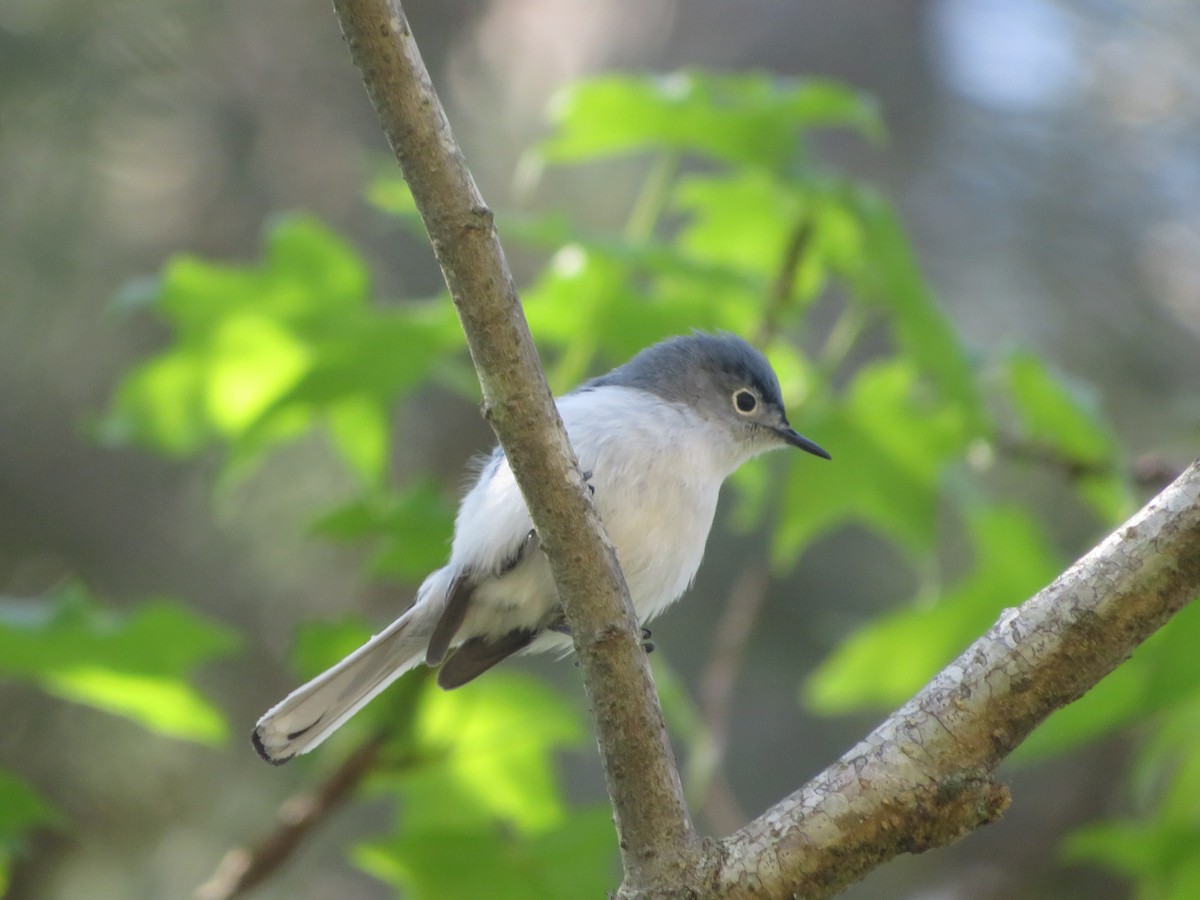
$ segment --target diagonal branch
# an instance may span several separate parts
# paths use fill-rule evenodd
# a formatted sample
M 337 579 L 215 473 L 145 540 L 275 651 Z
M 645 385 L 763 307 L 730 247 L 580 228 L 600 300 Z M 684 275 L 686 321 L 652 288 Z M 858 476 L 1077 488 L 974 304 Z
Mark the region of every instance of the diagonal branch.
M 465 333 L 482 387 L 486 414 L 510 462 L 549 560 L 571 629 L 596 725 L 628 886 L 632 890 L 668 883 L 696 860 L 695 836 L 628 594 L 613 551 L 592 504 L 552 400 L 492 220 L 452 134 L 398 0 L 334 0 L 344 36 L 426 226 Z
M 260 884 L 291 859 L 305 838 L 334 812 L 349 800 L 362 782 L 375 769 L 385 737 L 377 733 L 357 747 L 315 791 L 290 798 L 279 810 L 277 828 L 250 846 L 229 851 L 221 861 L 212 877 L 194 892 L 192 900 L 230 900 L 244 895 Z
M 829 897 L 896 854 L 920 851 L 953 842 L 980 825 L 997 819 L 1010 802 L 1007 789 L 992 780 L 993 769 L 1052 712 L 1078 698 L 1130 655 L 1134 649 L 1200 593 L 1200 463 L 1196 462 L 1134 517 L 1019 609 L 1006 610 L 997 623 L 910 701 L 826 771 L 723 842 L 716 876 L 718 897 Z

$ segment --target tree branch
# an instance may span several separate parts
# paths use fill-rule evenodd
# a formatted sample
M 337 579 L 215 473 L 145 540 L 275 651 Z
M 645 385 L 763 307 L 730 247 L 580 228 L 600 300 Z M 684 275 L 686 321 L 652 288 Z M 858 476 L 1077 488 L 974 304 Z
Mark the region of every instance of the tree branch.
M 724 771 L 724 763 L 728 746 L 736 681 L 754 626 L 766 597 L 769 584 L 768 566 L 764 561 L 754 561 L 746 566 L 731 589 L 722 614 L 715 628 L 713 646 L 709 661 L 701 676 L 699 699 L 707 736 L 705 767 L 707 778 L 701 809 L 708 821 L 721 832 L 732 831 L 745 823 L 747 818 L 738 803 Z
M 695 836 L 628 594 L 613 551 L 589 497 L 547 386 L 489 211 L 466 167 L 399 3 L 394 0 L 333 0 L 343 34 L 424 221 L 460 319 L 483 390 L 485 413 L 506 453 L 548 557 L 573 636 L 593 714 L 618 831 L 627 888 L 635 890 L 668 883 L 696 861 Z
M 1075 700 L 1128 657 L 1135 648 L 1200 593 L 1200 464 L 1198 460 L 1148 505 L 1050 585 L 1018 609 L 1005 611 L 996 624 L 909 702 L 826 771 L 723 842 L 714 860 L 715 897 L 829 897 L 900 852 L 917 852 L 953 842 L 975 828 L 997 819 L 1010 802 L 1007 788 L 992 781 L 992 770 L 1051 712 Z
M 1200 463 L 1195 464 L 1138 515 L 1020 609 L 1006 612 L 992 629 L 912 700 L 827 771 L 721 843 L 696 841 L 625 587 L 558 419 L 486 206 L 462 160 L 398 2 L 382 0 L 334 0 L 342 28 L 429 232 L 479 372 L 487 414 L 513 467 L 551 563 L 571 627 L 593 710 L 625 867 L 621 897 L 827 897 L 899 852 L 915 852 L 948 843 L 1000 815 L 1010 800 L 1006 789 L 992 780 L 992 771 L 1049 713 L 1079 697 L 1200 591 Z
M 374 769 L 384 742 L 384 735 L 373 735 L 356 748 L 326 780 L 313 792 L 291 797 L 279 808 L 277 828 L 251 846 L 230 850 L 219 863 L 212 877 L 195 891 L 192 900 L 228 900 L 245 895 L 290 860 L 307 835 L 350 798 L 359 785 Z
M 786 309 L 794 302 L 796 277 L 812 238 L 815 228 L 812 218 L 806 215 L 789 232 L 785 246 L 783 256 L 777 276 L 772 284 L 765 311 L 755 336 L 755 343 L 763 348 L 778 335 Z

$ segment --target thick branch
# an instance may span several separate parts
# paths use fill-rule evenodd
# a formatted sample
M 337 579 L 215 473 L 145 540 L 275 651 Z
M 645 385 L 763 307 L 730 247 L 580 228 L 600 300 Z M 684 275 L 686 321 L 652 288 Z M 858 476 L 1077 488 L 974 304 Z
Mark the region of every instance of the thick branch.
M 1050 713 L 1078 698 L 1124 660 L 1143 641 L 1200 593 L 1200 460 L 1130 520 L 1021 608 L 1006 611 L 995 625 L 916 696 L 825 772 L 722 843 L 716 871 L 717 897 L 828 897 L 899 852 L 916 852 L 949 843 L 999 816 L 1010 802 L 1006 789 L 992 780 L 993 769 Z
M 545 381 L 491 218 L 455 141 L 399 2 L 383 0 L 335 0 L 334 5 L 347 43 L 422 216 L 461 321 L 482 386 L 485 411 L 510 462 L 548 557 L 572 632 L 592 708 L 620 840 L 627 885 L 633 889 L 669 882 L 694 853 L 694 834 L 628 594 L 613 551 L 586 490 Z

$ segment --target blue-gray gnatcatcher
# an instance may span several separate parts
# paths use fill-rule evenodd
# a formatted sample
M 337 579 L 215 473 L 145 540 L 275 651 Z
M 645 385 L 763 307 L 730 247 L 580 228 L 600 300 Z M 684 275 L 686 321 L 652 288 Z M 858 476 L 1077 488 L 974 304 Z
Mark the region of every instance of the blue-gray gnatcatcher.
M 777 378 L 763 355 L 739 337 L 699 334 L 669 339 L 640 352 L 630 361 L 557 400 L 557 406 L 582 470 L 587 474 L 599 514 L 614 545 L 639 621 L 644 624 L 674 602 L 689 586 L 701 561 L 723 481 L 743 463 L 762 452 L 788 445 L 828 459 L 829 454 L 788 425 Z M 547 559 L 541 551 L 526 506 L 504 454 L 497 448 L 460 504 L 448 563 L 425 579 L 409 611 L 341 662 L 290 694 L 258 720 L 252 739 L 258 754 L 275 765 L 313 749 L 400 675 L 422 662 L 440 667 L 437 680 L 447 690 L 464 684 L 515 652 L 568 651 L 572 646 Z

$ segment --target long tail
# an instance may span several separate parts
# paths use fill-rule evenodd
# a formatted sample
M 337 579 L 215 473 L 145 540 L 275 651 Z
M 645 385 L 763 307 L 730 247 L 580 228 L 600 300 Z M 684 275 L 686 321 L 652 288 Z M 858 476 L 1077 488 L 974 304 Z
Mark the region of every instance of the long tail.
M 422 661 L 430 634 L 432 605 L 419 602 L 386 629 L 336 665 L 294 691 L 260 718 L 252 734 L 253 746 L 262 758 L 276 766 L 295 756 L 313 750 L 367 703 L 403 674 Z

